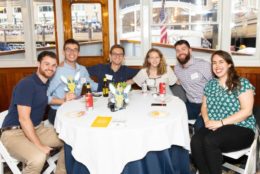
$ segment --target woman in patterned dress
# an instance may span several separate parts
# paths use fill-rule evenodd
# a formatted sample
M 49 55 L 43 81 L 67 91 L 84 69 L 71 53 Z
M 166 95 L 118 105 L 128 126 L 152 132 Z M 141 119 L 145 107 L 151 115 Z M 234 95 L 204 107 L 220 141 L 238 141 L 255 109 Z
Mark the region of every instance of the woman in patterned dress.
M 212 68 L 215 78 L 209 81 L 205 87 L 201 112 L 205 125 L 205 127 L 196 132 L 191 141 L 191 150 L 193 159 L 195 164 L 198 169 L 200 174 L 221 174 L 222 162 L 223 161 L 222 152 L 228 152 L 235 151 L 249 147 L 254 139 L 255 123 L 255 119 L 252 114 L 252 110 L 254 101 L 254 88 L 247 79 L 238 76 L 235 70 L 231 55 L 224 51 L 219 50 L 213 53 L 211 57 Z

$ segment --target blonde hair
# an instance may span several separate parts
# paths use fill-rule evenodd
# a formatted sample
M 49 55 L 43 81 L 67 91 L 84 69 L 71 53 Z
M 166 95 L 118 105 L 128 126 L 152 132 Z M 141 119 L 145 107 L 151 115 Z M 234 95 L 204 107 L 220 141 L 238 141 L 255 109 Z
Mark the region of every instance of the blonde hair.
M 157 68 L 157 75 L 162 75 L 166 73 L 167 71 L 167 66 L 166 61 L 162 53 L 159 49 L 155 48 L 152 48 L 147 52 L 143 65 L 144 68 L 147 68 L 147 72 L 149 76 L 149 70 L 151 66 L 151 65 L 148 60 L 150 56 L 150 53 L 155 52 L 159 55 L 160 59 L 160 62 Z

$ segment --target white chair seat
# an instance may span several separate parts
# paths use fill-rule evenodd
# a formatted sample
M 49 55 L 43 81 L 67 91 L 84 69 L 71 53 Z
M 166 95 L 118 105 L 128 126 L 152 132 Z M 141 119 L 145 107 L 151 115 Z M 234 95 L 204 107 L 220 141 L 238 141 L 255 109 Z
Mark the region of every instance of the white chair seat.
M 190 120 L 188 120 L 188 124 L 193 126 L 195 124 L 196 120 L 194 119 Z
M 257 141 L 258 133 L 256 132 L 255 138 L 250 148 L 243 149 L 238 151 L 226 153 L 222 153 L 222 155 L 233 159 L 238 159 L 244 155 L 246 155 L 248 156 L 246 164 L 245 169 L 239 167 L 229 163 L 225 162 L 223 165 L 223 166 L 236 172 L 242 174 L 254 174 L 256 171 L 256 151 Z
M 248 155 L 250 151 L 250 147 L 248 148 L 237 151 L 225 153 L 222 153 L 222 155 L 223 155 L 230 158 L 234 159 L 238 159 L 244 155 Z

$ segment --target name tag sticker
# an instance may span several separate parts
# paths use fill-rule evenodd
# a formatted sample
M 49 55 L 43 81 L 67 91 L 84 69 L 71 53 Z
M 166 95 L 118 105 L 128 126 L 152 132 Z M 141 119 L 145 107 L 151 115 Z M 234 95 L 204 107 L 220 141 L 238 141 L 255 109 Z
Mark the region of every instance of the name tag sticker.
M 191 80 L 193 80 L 199 78 L 199 74 L 196 72 L 192 74 L 191 75 Z
M 81 77 L 80 80 L 81 84 L 87 83 L 86 82 L 86 78 L 85 77 Z
M 112 82 L 113 76 L 112 75 L 106 74 L 105 75 L 107 80 L 111 80 Z

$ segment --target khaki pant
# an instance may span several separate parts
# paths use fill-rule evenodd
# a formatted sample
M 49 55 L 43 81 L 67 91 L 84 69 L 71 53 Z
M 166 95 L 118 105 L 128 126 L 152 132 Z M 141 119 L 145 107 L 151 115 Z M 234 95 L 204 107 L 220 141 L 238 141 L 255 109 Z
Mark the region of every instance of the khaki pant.
M 45 163 L 47 158 L 46 154 L 41 151 L 26 137 L 25 137 L 24 133 L 21 129 L 17 129 L 15 130 L 11 130 L 5 131 L 2 133 L 1 140 L 7 149 L 11 156 L 22 162 L 26 164 L 25 168 L 24 168 L 22 173 L 27 174 L 40 174 Z M 43 124 L 38 127 L 35 130 L 42 144 L 46 145 L 50 147 L 61 147 L 63 146 L 63 142 L 58 138 L 57 134 L 54 129 L 55 128 L 49 127 L 44 127 Z M 58 161 L 56 171 L 57 174 L 65 174 L 66 172 L 64 160 L 64 151 L 62 147 L 61 152 Z

